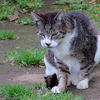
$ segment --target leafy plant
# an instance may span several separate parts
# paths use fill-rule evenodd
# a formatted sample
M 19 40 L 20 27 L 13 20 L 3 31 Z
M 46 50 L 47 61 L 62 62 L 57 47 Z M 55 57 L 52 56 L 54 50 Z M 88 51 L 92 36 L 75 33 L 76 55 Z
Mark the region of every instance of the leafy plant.
M 0 86 L 0 94 L 2 94 L 5 98 L 10 100 L 11 99 L 22 100 L 19 98 L 22 98 L 22 96 L 26 96 L 26 94 L 28 98 L 31 94 L 32 89 L 33 88 L 24 86 L 21 84 L 17 84 L 11 85 L 7 84 L 7 85 Z
M 0 32 L 0 39 L 3 39 L 1 40 L 6 39 L 14 39 L 15 38 L 14 34 L 15 36 L 15 31 L 3 30 L 1 31 Z
M 34 9 L 35 10 L 41 7 L 42 7 L 44 2 L 41 0 L 4 0 L 2 4 L 0 4 L 0 9 L 1 7 L 0 12 L 0 20 L 4 20 L 8 18 L 9 17 L 13 16 L 14 14 L 17 10 L 17 8 L 21 7 L 19 8 L 24 8 L 23 11 L 28 12 L 24 9 Z M 15 4 L 14 6 L 9 3 L 13 3 L 16 2 L 16 6 Z
M 43 86 L 43 84 L 41 83 L 36 83 L 32 85 L 35 89 L 41 89 Z
M 6 54 L 9 59 L 9 61 L 13 61 L 18 64 L 22 66 L 32 66 L 37 65 L 42 63 L 42 60 L 44 56 L 45 50 L 45 49 L 36 50 L 30 49 L 31 50 L 26 50 L 12 51 L 6 53 Z
M 31 86 L 24 86 L 21 84 L 8 85 L 10 84 L 6 85 L 0 86 L 0 93 L 3 97 L 4 96 L 5 99 L 14 100 L 83 100 L 81 96 L 74 96 L 70 91 L 66 92 L 63 92 L 59 94 L 54 94 L 50 92 L 51 91 L 47 89 L 42 86 L 43 87 L 37 90 L 35 90 L 33 91 Z
M 59 0 L 54 2 L 53 3 L 53 4 L 58 5 L 64 5 L 69 4 L 75 2 L 79 3 L 84 1 L 82 0 Z
M 4 0 L 7 2 L 12 3 L 16 2 L 16 0 Z
M 80 10 L 87 10 L 89 8 L 88 4 L 82 4 L 76 3 L 78 4 L 73 4 L 69 6 L 71 8 L 69 9 Z
M 54 2 L 53 3 L 53 4 L 58 5 L 66 5 L 66 4 L 65 0 L 59 0 Z
M 42 7 L 43 3 L 43 1 L 41 0 L 16 0 L 17 4 L 18 3 L 21 8 L 32 9 L 36 10 L 37 9 L 41 7 Z
M 20 24 L 25 25 L 34 25 L 36 23 L 32 21 L 31 18 L 27 17 L 24 18 L 19 21 Z
M 18 11 L 17 10 L 15 6 L 11 6 L 11 8 L 7 2 L 1 5 L 0 6 L 1 10 L 0 8 L 0 20 L 2 20 L 12 16 L 14 13 L 14 12 Z

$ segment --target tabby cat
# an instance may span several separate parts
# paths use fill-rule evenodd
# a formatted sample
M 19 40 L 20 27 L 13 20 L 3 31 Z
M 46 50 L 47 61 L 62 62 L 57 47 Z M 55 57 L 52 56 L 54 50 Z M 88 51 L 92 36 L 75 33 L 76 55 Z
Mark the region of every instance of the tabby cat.
M 65 88 L 71 84 L 75 85 L 77 89 L 87 89 L 89 86 L 89 80 L 90 80 L 94 69 L 97 64 L 99 63 L 100 59 L 100 36 L 97 34 L 99 33 L 97 28 L 96 26 L 88 16 L 84 13 L 79 11 L 75 11 L 70 13 L 66 13 L 63 11 L 59 11 L 61 12 L 49 12 L 45 14 L 39 14 L 31 12 L 32 18 L 33 16 L 35 23 L 36 21 L 36 32 L 39 38 L 40 38 L 41 44 L 42 46 L 47 48 L 47 51 L 45 55 L 44 60 L 46 66 L 46 70 L 45 72 L 46 77 L 51 76 L 55 74 L 57 75 L 57 78 L 58 84 L 52 87 L 51 91 L 54 93 L 59 93 L 65 90 Z

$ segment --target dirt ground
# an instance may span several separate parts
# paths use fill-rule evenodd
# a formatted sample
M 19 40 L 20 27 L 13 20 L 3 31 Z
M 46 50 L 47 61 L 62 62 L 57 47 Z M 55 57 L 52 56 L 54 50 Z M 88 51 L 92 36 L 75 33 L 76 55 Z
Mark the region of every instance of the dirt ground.
M 2 23 L 0 26 L 0 30 L 15 30 L 16 32 L 16 36 L 20 37 L 19 38 L 18 40 L 0 40 L 0 85 L 7 84 L 7 83 L 11 84 L 18 83 L 22 83 L 26 85 L 29 85 L 35 83 L 41 83 L 45 84 L 44 79 L 45 68 L 33 67 L 21 67 L 12 63 L 12 64 L 7 63 L 3 63 L 5 62 L 7 58 L 5 57 L 4 52 L 15 50 L 24 49 L 37 48 L 41 48 L 39 41 L 35 33 L 35 26 L 31 26 L 25 25 L 27 26 L 22 25 L 14 24 L 16 23 L 7 22 L 6 23 Z M 73 86 L 68 87 L 68 90 L 72 91 L 73 94 L 78 95 L 82 95 L 84 99 L 85 100 L 100 100 L 100 67 L 99 65 L 95 72 L 93 79 L 91 80 L 89 89 L 83 90 L 79 90 L 77 89 Z M 36 12 L 39 12 L 44 13 L 48 11 L 53 11 L 55 10 L 51 8 L 51 3 L 55 0 L 45 0 L 46 2 L 45 6 L 41 9 Z M 0 98 L 0 100 L 3 100 L 3 98 Z

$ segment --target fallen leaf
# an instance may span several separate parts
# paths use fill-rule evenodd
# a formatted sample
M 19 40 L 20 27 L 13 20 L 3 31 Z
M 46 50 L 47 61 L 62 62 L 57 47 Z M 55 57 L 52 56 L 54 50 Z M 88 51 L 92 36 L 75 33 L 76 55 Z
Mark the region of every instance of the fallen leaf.
M 88 3 L 93 4 L 98 2 L 98 0 L 92 0 Z
M 45 68 L 45 66 L 39 65 L 40 68 Z
M 7 62 L 3 61 L 0 61 L 0 64 L 5 64 Z
M 19 12 L 15 12 L 13 16 L 8 18 L 10 20 L 8 21 L 13 21 L 19 18 Z
M 13 61 L 9 64 L 12 66 L 16 66 L 17 64 Z

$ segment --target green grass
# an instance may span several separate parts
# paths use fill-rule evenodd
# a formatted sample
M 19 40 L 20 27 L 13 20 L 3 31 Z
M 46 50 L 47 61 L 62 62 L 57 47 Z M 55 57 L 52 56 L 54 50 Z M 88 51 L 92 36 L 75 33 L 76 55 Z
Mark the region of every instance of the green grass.
M 52 3 L 54 4 L 56 4 L 51 7 L 54 9 L 60 9 L 58 8 L 66 10 L 68 12 L 66 13 L 71 12 L 77 10 L 78 11 L 82 11 L 86 13 L 96 24 L 98 26 L 99 32 L 100 30 L 100 3 L 94 4 L 88 4 L 89 0 L 88 2 L 81 0 L 67 0 L 69 1 L 63 0 L 56 0 L 56 1 Z M 60 5 L 67 5 L 65 6 L 58 6 Z M 77 3 L 74 3 L 75 2 Z
M 2 95 L 5 99 L 10 100 L 83 100 L 81 96 L 74 96 L 70 91 L 66 92 L 63 92 L 59 94 L 54 94 L 49 91 L 51 90 L 49 90 L 42 85 L 42 87 L 37 89 L 32 85 L 33 86 L 24 86 L 21 84 L 16 84 L 12 85 L 6 84 L 8 85 L 1 85 L 0 87 L 0 91 L 1 97 Z
M 21 8 L 32 9 L 36 10 L 37 9 L 41 7 L 42 7 L 44 2 L 41 0 L 16 0 L 16 1 L 19 5 Z
M 32 19 L 28 17 L 25 17 L 23 18 L 19 21 L 17 22 L 23 25 L 34 25 L 35 23 L 35 21 L 34 23 Z
M 17 10 L 18 9 L 14 6 L 10 6 L 7 2 L 2 3 L 4 4 L 0 4 L 0 20 L 3 20 L 8 18 L 9 17 L 13 16 L 13 15 Z
M 17 1 L 15 0 L 4 0 L 7 2 L 11 3 L 15 3 Z
M 2 94 L 2 96 L 5 96 L 3 97 L 9 100 L 12 99 L 20 100 L 18 99 L 22 100 L 19 98 L 22 98 L 22 96 L 27 96 L 27 97 L 31 95 L 32 88 L 30 87 L 23 86 L 22 84 L 17 84 L 11 85 L 7 84 L 7 85 L 0 86 L 0 94 Z
M 11 39 L 15 39 L 15 31 L 3 30 L 1 31 L 0 32 L 0 40 Z
M 70 9 L 74 10 L 72 9 L 77 10 L 82 10 L 80 11 L 85 10 L 87 10 L 89 8 L 88 4 L 82 3 L 84 4 L 76 3 L 78 4 L 73 4 L 69 6 L 70 8 Z
M 55 5 L 65 5 L 75 2 L 79 3 L 85 1 L 83 0 L 58 0 L 52 3 Z
M 2 4 L 0 4 L 0 20 L 4 20 L 8 18 L 13 16 L 15 12 L 17 12 L 19 8 L 21 8 L 23 13 L 29 12 L 31 10 L 36 10 L 41 7 L 43 6 L 44 2 L 41 0 L 4 0 Z
M 43 64 L 42 62 L 43 56 L 44 58 L 45 49 L 35 50 L 32 49 L 28 50 L 24 50 L 14 51 L 10 51 L 5 53 L 8 58 L 10 62 L 13 61 L 21 66 L 33 66 Z

